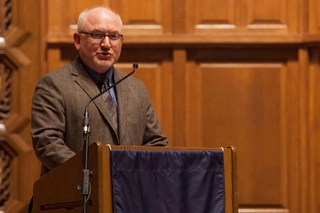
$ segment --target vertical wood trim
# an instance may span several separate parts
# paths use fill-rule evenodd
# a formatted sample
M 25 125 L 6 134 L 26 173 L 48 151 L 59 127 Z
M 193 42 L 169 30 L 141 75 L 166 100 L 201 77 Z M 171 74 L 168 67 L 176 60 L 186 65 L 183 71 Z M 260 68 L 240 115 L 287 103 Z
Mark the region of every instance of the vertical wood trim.
M 186 23 L 186 22 L 185 1 L 183 0 L 174 0 L 173 3 L 173 10 L 174 12 L 172 18 L 173 16 L 172 23 L 172 33 L 176 34 L 185 33 L 186 33 L 186 25 L 189 23 Z
M 173 104 L 174 106 L 173 100 L 174 102 L 173 95 L 173 72 L 172 63 L 167 61 L 163 61 L 162 64 L 163 70 L 161 73 L 161 80 L 162 78 L 164 83 L 162 87 L 161 104 L 162 118 L 161 116 L 162 121 L 161 125 L 164 133 L 169 139 L 169 144 L 171 147 L 171 139 L 173 139 L 173 134 L 174 124 L 173 126 L 174 119 Z
M 306 8 L 306 12 L 305 16 L 309 17 L 308 18 L 309 25 L 309 29 L 308 33 L 311 34 L 319 34 L 320 26 L 320 2 L 317 0 L 309 0 L 308 3 L 309 3 L 308 6 L 310 7 Z M 302 1 L 304 0 L 300 0 Z M 303 22 L 302 23 L 303 25 Z
M 308 13 L 309 0 L 308 1 L 304 0 L 299 0 L 298 3 L 298 8 L 300 8 L 298 12 L 298 16 L 299 18 L 297 20 L 297 31 L 303 34 L 308 33 L 309 29 L 309 16 L 308 18 L 309 11 Z M 290 3 L 289 6 L 290 8 Z
M 310 130 L 310 151 L 309 149 L 310 157 L 310 164 L 311 168 L 310 175 L 310 212 L 319 212 L 319 187 L 319 141 L 320 137 L 319 130 L 319 123 L 320 119 L 319 117 L 320 113 L 319 111 L 320 107 L 319 102 L 320 98 L 319 94 L 319 90 L 320 70 L 319 62 L 320 53 L 320 49 L 311 52 L 310 57 L 310 72 L 309 79 L 310 83 L 309 87 L 310 93 L 309 92 L 310 102 L 309 108 L 310 112 L 309 116 Z
M 287 137 L 288 167 L 288 177 L 287 182 L 285 182 L 287 188 L 289 204 L 288 208 L 290 213 L 296 213 L 301 212 L 301 198 L 300 194 L 301 190 L 301 162 L 300 160 L 301 156 L 300 143 L 299 139 L 300 135 L 299 128 L 299 81 L 299 64 L 298 59 L 294 58 L 293 61 L 288 61 L 288 76 L 287 83 L 288 81 L 287 96 L 287 118 L 288 122 L 287 131 Z M 298 49 L 297 52 L 298 55 Z
M 298 50 L 299 70 L 299 80 L 300 78 L 299 86 L 300 84 L 299 91 L 299 117 L 299 124 L 300 140 L 299 138 L 300 146 L 300 164 L 301 172 L 300 170 L 301 178 L 301 189 L 300 193 L 301 205 L 301 213 L 309 213 L 310 211 L 310 178 L 309 174 L 310 174 L 309 145 L 309 140 L 308 135 L 309 137 L 308 129 L 309 131 L 308 114 L 308 106 L 309 100 L 308 93 L 309 77 L 308 79 L 309 62 L 308 49 L 302 48 Z
M 280 91 L 281 92 L 280 96 L 281 102 L 280 108 L 281 107 L 280 111 L 281 110 L 280 114 L 282 119 L 280 119 L 281 124 L 280 125 L 281 130 L 280 141 L 281 141 L 280 145 L 280 149 L 284 151 L 286 153 L 281 156 L 281 174 L 282 180 L 284 183 L 288 180 L 289 176 L 289 171 L 288 167 L 290 163 L 289 164 L 289 159 L 288 159 L 290 155 L 288 152 L 289 141 L 287 140 L 288 138 L 288 134 L 289 134 L 287 130 L 288 128 L 288 114 L 287 110 L 289 106 L 288 105 L 287 101 L 286 101 L 288 97 L 288 75 L 289 75 L 288 71 L 288 67 L 282 67 L 281 70 L 280 76 L 282 84 Z M 282 191 L 281 198 L 282 201 L 280 202 L 284 204 L 283 209 L 288 209 L 289 203 L 289 195 L 288 184 L 282 184 L 281 187 L 281 193 Z
M 47 32 L 47 19 L 48 19 L 46 11 L 48 11 L 47 5 L 47 1 L 40 1 L 40 17 L 42 17 L 40 20 L 40 25 L 39 30 L 40 36 L 40 40 L 39 44 L 40 46 L 39 48 L 41 52 L 40 57 L 40 62 L 39 60 L 40 66 L 39 78 L 42 74 L 43 75 L 48 72 L 47 67 L 47 48 L 46 44 Z
M 188 60 L 186 69 L 185 73 L 186 91 L 186 121 L 185 126 L 186 124 L 186 146 L 194 146 L 199 147 L 203 146 L 203 131 L 211 131 L 207 128 L 203 128 L 203 116 L 202 107 L 203 103 L 202 101 L 203 97 L 202 86 L 202 72 L 201 68 L 197 68 L 197 65 L 194 59 L 192 60 L 194 61 Z
M 173 136 L 174 146 L 185 146 L 186 142 L 186 133 L 185 129 L 186 119 L 186 105 L 185 107 L 186 99 L 186 93 L 185 95 L 186 87 L 185 79 L 186 59 L 187 54 L 185 50 L 181 49 L 173 50 L 173 77 L 174 81 L 173 92 L 174 102 L 173 100 L 174 106 L 174 120 L 173 125 L 174 129 L 173 132 L 174 132 Z

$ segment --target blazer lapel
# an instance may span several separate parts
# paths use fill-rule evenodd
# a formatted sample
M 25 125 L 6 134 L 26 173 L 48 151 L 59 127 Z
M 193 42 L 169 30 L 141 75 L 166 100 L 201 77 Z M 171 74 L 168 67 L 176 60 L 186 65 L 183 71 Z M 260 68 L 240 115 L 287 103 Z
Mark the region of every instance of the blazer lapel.
M 128 104 L 129 90 L 128 85 L 125 81 L 129 80 L 127 79 L 126 79 L 120 83 L 116 86 L 116 90 L 118 106 L 118 114 L 119 136 L 120 142 L 123 137 L 126 131 L 127 119 Z M 116 82 L 125 76 L 125 74 L 120 72 L 115 69 L 114 73 L 115 81 Z
M 88 102 L 93 98 L 99 94 L 100 94 L 100 92 L 97 86 L 86 72 L 81 64 L 81 62 L 76 62 L 75 67 L 76 69 L 72 71 L 72 75 L 74 76 L 75 81 L 83 90 L 88 96 Z M 97 108 L 108 122 L 112 128 L 116 134 L 115 129 L 114 125 L 110 116 L 105 102 L 103 101 L 102 96 L 98 96 L 100 97 L 95 98 L 92 102 Z M 85 111 L 85 107 L 84 105 L 84 109 Z

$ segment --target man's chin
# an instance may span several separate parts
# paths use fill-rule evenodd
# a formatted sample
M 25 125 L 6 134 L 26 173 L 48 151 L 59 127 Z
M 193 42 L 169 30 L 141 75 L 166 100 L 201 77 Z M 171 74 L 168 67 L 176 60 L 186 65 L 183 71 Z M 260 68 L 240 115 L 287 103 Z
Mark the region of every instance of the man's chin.
M 96 68 L 98 69 L 97 71 L 101 72 L 109 70 L 113 65 L 114 64 L 110 61 L 100 61 L 102 60 L 98 61 L 98 63 L 96 63 Z

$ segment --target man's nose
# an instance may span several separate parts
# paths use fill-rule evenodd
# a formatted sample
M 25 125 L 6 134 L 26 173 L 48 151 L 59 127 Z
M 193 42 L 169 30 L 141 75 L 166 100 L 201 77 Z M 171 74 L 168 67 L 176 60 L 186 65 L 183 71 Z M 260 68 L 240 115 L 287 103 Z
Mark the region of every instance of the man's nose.
M 111 45 L 111 44 L 110 40 L 108 36 L 105 36 L 101 41 L 101 45 L 110 47 Z

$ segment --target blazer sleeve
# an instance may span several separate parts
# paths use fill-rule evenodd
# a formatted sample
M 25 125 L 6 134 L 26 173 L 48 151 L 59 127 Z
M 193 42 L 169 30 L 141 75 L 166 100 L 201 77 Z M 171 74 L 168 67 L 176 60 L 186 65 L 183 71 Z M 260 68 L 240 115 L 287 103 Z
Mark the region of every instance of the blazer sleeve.
M 64 102 L 62 94 L 60 91 L 59 86 L 51 75 L 44 75 L 39 81 L 36 87 L 32 102 L 31 118 L 31 133 L 35 154 L 42 164 L 50 170 L 63 163 L 73 156 L 76 154 L 67 147 L 64 141 L 65 124 L 64 107 Z
M 158 119 L 152 103 L 147 90 L 145 86 L 144 85 L 145 90 L 146 108 L 146 124 L 143 142 L 143 145 L 156 146 L 167 146 L 168 144 L 168 138 L 162 133 L 162 129 Z

